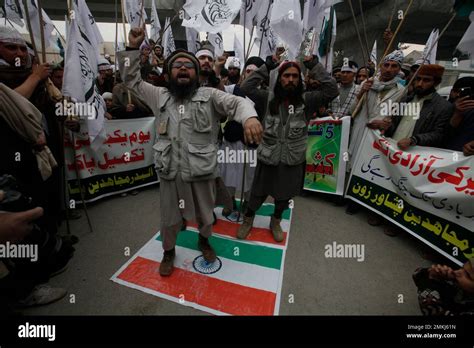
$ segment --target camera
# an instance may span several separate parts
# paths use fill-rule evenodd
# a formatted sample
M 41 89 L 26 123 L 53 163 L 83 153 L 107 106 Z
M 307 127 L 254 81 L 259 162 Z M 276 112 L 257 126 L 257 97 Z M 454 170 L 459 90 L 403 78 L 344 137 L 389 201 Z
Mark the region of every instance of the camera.
M 471 100 L 472 99 L 473 99 L 472 91 L 471 87 L 462 87 L 464 88 L 460 88 L 459 92 L 459 96 L 460 98 L 469 96 Z
M 0 176 L 0 190 L 4 190 L 4 197 L 2 201 L 0 201 L 0 211 L 13 212 L 17 212 L 26 211 L 34 208 L 31 197 L 27 196 L 22 192 L 20 187 L 15 178 L 10 175 L 7 174 Z

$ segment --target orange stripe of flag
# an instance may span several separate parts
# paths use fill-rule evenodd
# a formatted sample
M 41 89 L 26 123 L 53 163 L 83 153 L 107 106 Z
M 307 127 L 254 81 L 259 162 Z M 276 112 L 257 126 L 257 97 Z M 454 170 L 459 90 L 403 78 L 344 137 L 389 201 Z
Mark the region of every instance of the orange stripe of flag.
M 191 302 L 225 313 L 235 315 L 273 315 L 276 298 L 276 294 L 268 291 L 248 287 L 228 282 L 207 276 L 177 268 L 174 269 L 173 274 L 169 277 L 161 277 L 158 271 L 160 263 L 155 261 L 144 258 L 138 256 L 117 278 L 177 298 L 183 298 L 184 301 Z
M 270 229 L 256 227 L 252 227 L 251 233 L 246 240 L 253 241 L 265 242 L 266 243 L 280 245 L 285 246 L 287 237 L 287 232 L 283 232 L 284 234 L 284 240 L 281 242 L 277 242 L 274 240 Z M 240 224 L 228 221 L 217 219 L 216 225 L 213 225 L 213 232 L 219 234 L 228 236 L 236 238 L 238 228 L 240 227 Z M 197 228 L 197 224 L 194 222 L 188 222 L 188 226 L 192 227 Z

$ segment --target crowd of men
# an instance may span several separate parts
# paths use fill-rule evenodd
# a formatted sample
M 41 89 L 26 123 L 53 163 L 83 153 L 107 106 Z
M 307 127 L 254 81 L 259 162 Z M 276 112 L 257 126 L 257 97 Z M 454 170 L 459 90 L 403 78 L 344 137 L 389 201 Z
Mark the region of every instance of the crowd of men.
M 304 57 L 301 62 L 283 60 L 281 48 L 265 59 L 250 56 L 244 63 L 229 55 L 215 56 L 213 46 L 204 41 L 195 54 L 179 48 L 165 59 L 161 45 L 146 41 L 143 29 L 135 28 L 129 33 L 129 46 L 115 57 L 118 67 L 107 54 L 99 62 L 96 84 L 106 104 L 106 119 L 128 119 L 156 116 L 155 165 L 160 178 L 160 224 L 164 253 L 158 272 L 165 278 L 173 273 L 177 235 L 189 221 L 197 221 L 199 233 L 198 246 L 207 262 L 215 262 L 216 254 L 209 240 L 215 220 L 214 207 L 222 203 L 224 217 L 237 212 L 236 193 L 243 191 L 242 213 L 244 218 L 235 238 L 246 239 L 251 232 L 256 212 L 270 195 L 276 204 L 269 227 L 275 241 L 282 242 L 281 216 L 291 200 L 302 193 L 305 171 L 307 130 L 308 120 L 328 116 L 335 118 L 353 116 L 349 141 L 349 168 L 358 151 L 366 127 L 379 130 L 396 141 L 399 149 L 406 150 L 413 146 L 437 147 L 462 152 L 466 156 L 474 155 L 474 77 L 460 78 L 454 85 L 448 101 L 435 92 L 443 79 L 444 68 L 436 64 L 423 64 L 412 83 L 408 84 L 419 66 L 405 66 L 403 52 L 397 49 L 384 58 L 375 76 L 375 65 L 347 61 L 330 74 L 314 55 Z M 66 290 L 48 285 L 49 279 L 65 269 L 74 252 L 75 237 L 59 235 L 58 227 L 66 216 L 75 217 L 64 202 L 67 195 L 64 184 L 64 138 L 70 132 L 78 132 L 84 124 L 79 120 L 56 116 L 54 105 L 61 97 L 64 65 L 40 64 L 20 34 L 11 28 L 0 27 L 0 136 L 1 158 L 0 185 L 0 241 L 39 245 L 38 263 L 20 259 L 0 259 L 0 305 L 7 306 L 11 304 L 27 306 L 51 303 L 65 296 Z M 466 272 L 433 268 L 426 274 L 432 279 L 445 277 L 455 281 L 467 293 L 474 293 L 474 276 L 472 266 L 466 265 Z M 257 152 L 257 168 L 245 163 L 216 163 L 217 150 L 227 148 L 234 151 L 251 149 Z M 388 101 L 412 103 L 421 107 L 420 115 L 384 115 L 383 108 Z M 372 213 L 367 222 L 372 225 L 387 223 L 386 233 L 394 237 L 401 232 Z M 361 208 L 354 203 L 348 203 L 346 212 L 353 215 Z

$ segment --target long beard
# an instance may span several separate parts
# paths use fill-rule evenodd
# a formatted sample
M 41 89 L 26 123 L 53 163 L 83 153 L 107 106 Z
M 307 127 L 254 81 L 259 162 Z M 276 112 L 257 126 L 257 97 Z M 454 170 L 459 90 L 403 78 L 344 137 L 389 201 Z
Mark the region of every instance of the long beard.
M 434 87 L 428 90 L 420 90 L 415 88 L 414 93 L 419 97 L 424 97 L 436 91 L 436 90 Z
M 231 84 L 236 84 L 238 83 L 240 79 L 240 75 L 229 75 L 229 78 L 228 78 Z
M 197 89 L 198 88 L 198 84 L 196 79 L 191 80 L 189 83 L 185 84 L 178 84 L 176 79 L 170 79 L 168 87 L 168 89 L 173 96 L 178 99 L 185 99 L 193 95 Z

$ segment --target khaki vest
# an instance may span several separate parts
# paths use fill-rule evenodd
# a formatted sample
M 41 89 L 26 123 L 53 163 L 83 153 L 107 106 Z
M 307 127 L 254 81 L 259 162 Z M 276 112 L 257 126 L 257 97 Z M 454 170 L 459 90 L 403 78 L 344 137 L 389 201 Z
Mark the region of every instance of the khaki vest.
M 178 103 L 168 92 L 164 93 L 159 103 L 160 111 L 160 116 L 156 121 L 158 138 L 157 142 L 153 147 L 156 151 L 155 162 L 161 179 L 174 180 L 177 172 L 181 172 L 183 180 L 187 182 L 214 179 L 217 175 L 217 148 L 216 143 L 219 124 L 218 118 L 213 116 L 210 99 L 211 93 L 211 88 L 199 88 L 195 95 L 190 99 Z
M 305 162 L 306 158 L 307 126 L 304 110 L 304 105 L 295 108 L 294 112 L 289 114 L 286 124 L 283 126 L 281 112 L 277 115 L 272 115 L 267 104 L 267 113 L 264 120 L 264 130 L 263 139 L 257 150 L 258 160 L 268 165 L 277 165 L 281 163 L 288 165 L 297 165 Z M 274 96 L 270 95 L 269 100 Z

